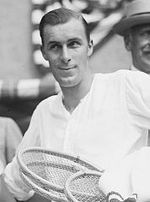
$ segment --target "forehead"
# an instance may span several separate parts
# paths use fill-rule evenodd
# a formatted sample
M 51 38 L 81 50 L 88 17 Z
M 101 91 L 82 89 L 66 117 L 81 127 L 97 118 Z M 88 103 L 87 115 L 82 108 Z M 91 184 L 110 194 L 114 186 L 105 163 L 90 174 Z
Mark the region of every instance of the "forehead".
M 67 22 L 62 24 L 52 25 L 47 25 L 45 26 L 43 31 L 44 35 L 44 40 L 53 41 L 59 41 L 57 42 L 64 40 L 68 40 L 72 38 L 79 38 L 85 40 L 86 40 L 86 37 L 85 28 L 82 21 L 77 19 L 72 18 Z

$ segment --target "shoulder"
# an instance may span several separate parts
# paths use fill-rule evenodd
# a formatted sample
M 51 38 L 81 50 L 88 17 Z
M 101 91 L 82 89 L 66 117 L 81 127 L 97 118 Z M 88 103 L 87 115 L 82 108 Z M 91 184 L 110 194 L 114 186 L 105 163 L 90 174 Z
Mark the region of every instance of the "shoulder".
M 127 72 L 132 72 L 128 70 L 116 70 L 118 71 L 107 73 L 96 73 L 95 76 L 96 79 L 105 78 L 103 79 L 111 78 L 115 78 L 124 77 L 125 76 Z
M 54 102 L 56 102 L 57 99 L 59 95 L 58 93 L 57 95 L 53 95 L 43 100 L 36 106 L 41 107 L 42 107 L 50 105 Z
M 126 72 L 126 77 L 125 75 L 126 83 L 127 85 L 133 88 L 137 89 L 146 90 L 150 90 L 150 76 L 147 74 L 141 71 L 130 71 L 130 70 Z
M 119 82 L 122 83 L 123 83 L 124 79 L 125 80 L 127 72 L 129 71 L 127 70 L 118 70 L 118 71 L 107 73 L 96 73 L 94 79 L 94 80 L 96 84 L 100 84 L 102 81 L 103 85 L 104 83 L 108 85 L 110 85 L 112 83 L 114 84 Z
M 113 79 L 121 79 L 125 78 L 127 80 L 133 80 L 133 82 L 137 80 L 140 80 L 138 81 L 145 79 L 143 80 L 148 80 L 148 81 L 150 80 L 150 76 L 147 74 L 143 72 L 139 71 L 134 71 L 123 69 L 119 70 L 118 70 L 114 72 L 108 73 L 99 73 L 95 74 L 95 78 L 100 79 L 100 78 Z
M 150 76 L 146 73 L 139 71 L 123 70 L 120 70 L 110 73 L 103 74 L 99 73 L 95 75 L 95 86 L 99 86 L 96 88 L 101 88 L 99 87 L 103 85 L 104 86 L 108 89 L 108 88 L 116 90 L 118 89 L 125 90 L 127 89 L 129 93 L 131 91 L 143 93 L 150 92 Z
M 55 95 L 54 95 L 47 98 L 43 100 L 37 105 L 35 110 L 34 111 L 34 115 L 35 113 L 46 112 L 54 108 L 55 107 L 56 107 L 58 101 L 60 96 L 59 95 L 59 94 Z
M 123 85 L 125 90 L 126 95 L 129 99 L 130 96 L 133 100 L 134 98 L 139 99 L 140 97 L 141 101 L 139 102 L 142 102 L 142 98 L 144 100 L 148 100 L 149 103 L 150 97 L 150 76 L 147 74 L 141 71 L 123 70 L 119 72 L 119 73 L 122 79 L 121 80 L 123 81 Z
M 128 79 L 141 80 L 141 79 L 144 80 L 142 79 L 146 80 L 150 80 L 150 75 L 147 74 L 141 71 L 130 71 L 130 70 L 126 72 L 126 78 Z

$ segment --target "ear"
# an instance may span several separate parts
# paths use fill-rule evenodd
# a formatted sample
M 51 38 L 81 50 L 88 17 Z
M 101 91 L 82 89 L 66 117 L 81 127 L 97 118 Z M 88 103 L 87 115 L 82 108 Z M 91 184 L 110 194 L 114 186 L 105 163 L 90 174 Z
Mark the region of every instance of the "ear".
M 48 60 L 47 56 L 44 49 L 43 44 L 41 47 L 41 51 L 43 56 L 46 61 Z
M 88 44 L 88 56 L 91 56 L 93 52 L 93 40 L 90 40 Z
M 131 34 L 127 33 L 129 34 L 127 34 L 124 36 L 124 40 L 125 48 L 129 51 L 131 51 L 131 49 L 132 43 L 131 45 L 132 41 L 131 43 L 132 38 L 131 40 Z

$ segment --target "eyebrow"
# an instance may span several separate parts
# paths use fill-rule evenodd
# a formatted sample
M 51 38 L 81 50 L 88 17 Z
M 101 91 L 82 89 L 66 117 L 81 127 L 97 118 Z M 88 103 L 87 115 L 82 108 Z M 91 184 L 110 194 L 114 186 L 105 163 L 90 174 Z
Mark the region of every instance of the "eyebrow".
M 72 38 L 68 40 L 69 42 L 72 41 L 80 41 L 81 42 L 83 40 L 77 37 L 74 38 Z
M 53 44 L 59 44 L 61 42 L 55 41 L 50 41 L 49 40 L 48 45 Z
M 75 38 L 71 38 L 66 42 L 76 41 L 80 41 L 81 42 L 83 40 L 77 37 L 73 37 Z M 61 44 L 61 42 L 57 41 L 50 41 L 49 40 L 48 45 L 55 44 Z

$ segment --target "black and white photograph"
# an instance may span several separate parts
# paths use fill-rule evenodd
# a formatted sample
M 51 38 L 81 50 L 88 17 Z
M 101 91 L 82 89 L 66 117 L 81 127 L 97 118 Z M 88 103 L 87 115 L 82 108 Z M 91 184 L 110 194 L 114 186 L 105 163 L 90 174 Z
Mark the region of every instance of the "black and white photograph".
M 150 202 L 150 75 L 150 0 L 12 0 L 0 0 L 0 115 L 0 202 Z

